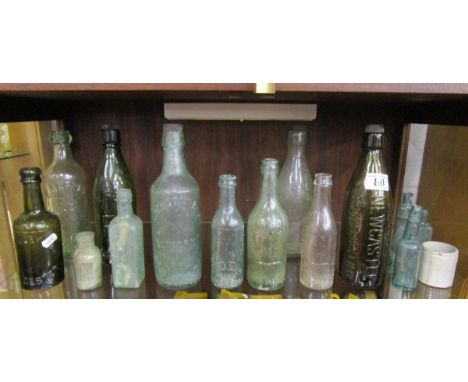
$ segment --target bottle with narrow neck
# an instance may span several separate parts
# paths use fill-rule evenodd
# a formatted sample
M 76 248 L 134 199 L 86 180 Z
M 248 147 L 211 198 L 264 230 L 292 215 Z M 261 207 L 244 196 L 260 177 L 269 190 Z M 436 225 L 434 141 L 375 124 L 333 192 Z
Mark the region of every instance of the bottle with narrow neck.
M 22 288 L 27 291 L 48 290 L 44 295 L 35 297 L 63 298 L 63 290 L 55 288 L 64 280 L 64 269 L 60 222 L 57 216 L 45 210 L 44 204 L 40 187 L 41 177 L 41 172 L 39 168 L 23 168 L 20 170 L 21 182 L 23 183 L 24 213 L 15 219 L 13 227 L 19 265 Z
M 241 215 L 236 206 L 235 195 L 237 181 L 234 175 L 224 174 L 219 176 L 220 200 L 219 205 L 212 220 L 211 227 L 211 280 L 213 285 L 218 288 L 233 289 L 239 287 L 243 281 L 244 259 L 244 223 Z
M 74 159 L 70 148 L 71 136 L 69 132 L 65 130 L 51 132 L 50 140 L 53 145 L 53 161 L 44 174 L 44 181 L 47 205 L 50 211 L 58 215 L 61 223 L 64 258 L 71 259 L 76 244 L 75 237 L 78 232 L 85 231 L 90 229 L 88 202 L 86 192 L 86 176 L 84 171 L 81 167 Z
M 383 162 L 382 155 L 384 128 L 380 125 L 368 125 L 365 130 L 362 153 L 353 174 L 346 193 L 343 211 L 340 246 L 340 274 L 352 288 L 374 290 L 378 288 L 383 280 L 385 267 L 385 257 L 388 247 L 392 207 L 388 176 Z
M 392 285 L 404 291 L 412 291 L 416 290 L 421 252 L 421 245 L 418 238 L 418 232 L 421 219 L 422 207 L 415 205 L 411 210 L 403 237 L 398 244 L 396 254 L 393 274 L 392 279 Z
M 139 288 L 143 282 L 145 275 L 143 232 L 143 223 L 141 219 L 134 214 L 132 203 L 132 194 L 130 189 L 122 188 L 117 191 L 117 215 L 111 222 L 109 226 L 109 234 L 112 272 L 112 279 L 114 288 Z
M 85 291 L 93 290 L 101 286 L 102 282 L 102 257 L 99 248 L 95 245 L 94 238 L 95 237 L 94 232 L 88 231 L 84 231 L 76 234 L 77 246 L 73 255 L 73 261 L 75 273 L 77 289 Z
M 309 209 L 312 198 L 312 180 L 305 155 L 306 135 L 305 128 L 288 131 L 288 149 L 286 159 L 280 172 L 278 179 L 278 194 L 280 203 L 288 217 L 289 225 L 287 247 L 288 257 L 299 256 L 301 248 L 302 223 L 306 214 Z
M 285 282 L 286 270 L 286 262 L 287 258 L 286 247 L 288 231 L 288 219 L 286 213 L 281 206 L 278 200 L 277 191 L 277 185 L 278 163 L 277 159 L 264 159 L 262 162 L 262 178 L 260 196 L 258 201 L 251 213 L 248 220 L 248 259 L 247 276 L 249 284 L 253 289 L 268 291 L 274 291 L 282 288 Z
M 183 154 L 184 140 L 183 127 L 179 124 L 168 124 L 163 124 L 163 136 L 162 143 L 164 152 L 162 173 L 154 182 L 150 190 L 153 252 L 156 280 L 164 288 L 177 290 L 191 287 L 197 284 L 201 278 L 201 257 L 199 195 L 199 188 L 197 183 L 187 170 Z
M 418 237 L 419 240 L 421 244 L 425 242 L 433 240 L 432 239 L 433 232 L 433 228 L 432 226 L 428 221 L 429 212 L 427 209 L 423 208 L 421 212 L 421 222 L 419 226 Z
M 331 208 L 331 196 L 332 178 L 331 174 L 319 173 L 315 175 L 313 200 L 309 211 L 305 219 L 303 230 L 301 252 L 300 279 L 301 284 L 310 289 L 319 290 L 325 290 L 330 289 L 333 285 L 335 267 L 336 251 L 336 223 Z
M 100 161 L 94 182 L 93 194 L 95 209 L 96 231 L 96 241 L 102 252 L 104 262 L 109 263 L 110 259 L 108 230 L 109 224 L 117 214 L 117 191 L 121 188 L 127 188 L 131 190 L 133 201 L 133 209 L 136 210 L 135 195 L 134 185 L 120 149 L 120 131 L 116 128 L 111 128 L 105 124 L 102 130 L 104 152 Z

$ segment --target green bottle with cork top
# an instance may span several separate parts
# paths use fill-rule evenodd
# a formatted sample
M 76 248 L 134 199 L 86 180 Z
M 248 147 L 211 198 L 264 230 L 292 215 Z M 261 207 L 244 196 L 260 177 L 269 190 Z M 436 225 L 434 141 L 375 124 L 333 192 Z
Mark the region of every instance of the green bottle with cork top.
M 384 126 L 372 124 L 365 127 L 362 151 L 357 165 L 354 171 L 346 193 L 342 220 L 340 254 L 340 274 L 353 288 L 374 290 L 379 287 L 384 277 L 385 259 L 388 246 L 392 207 L 388 176 L 383 162 L 382 151 L 384 140 Z
M 13 225 L 14 236 L 18 259 L 22 288 L 26 290 L 48 290 L 61 283 L 64 278 L 64 264 L 62 250 L 61 228 L 59 218 L 52 213 L 46 211 L 40 187 L 41 179 L 41 170 L 37 168 L 26 168 L 20 170 L 21 181 L 23 185 L 24 213 L 16 218 Z

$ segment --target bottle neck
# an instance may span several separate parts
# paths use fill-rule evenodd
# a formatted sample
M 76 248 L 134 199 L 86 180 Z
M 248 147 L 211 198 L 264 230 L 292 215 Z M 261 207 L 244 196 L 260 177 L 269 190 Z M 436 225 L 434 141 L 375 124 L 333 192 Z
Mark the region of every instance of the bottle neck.
M 405 232 L 404 236 L 406 240 L 416 240 L 418 239 L 419 223 L 410 222 L 408 221 Z
M 304 157 L 305 146 L 304 144 L 296 143 L 297 142 L 291 143 L 291 141 L 288 145 L 288 149 L 286 159 L 288 160 L 298 161 L 303 159 Z
M 221 208 L 227 210 L 233 210 L 235 207 L 235 187 L 221 187 L 220 190 L 220 201 L 219 203 Z
M 162 174 L 181 174 L 186 172 L 186 168 L 185 161 L 183 153 L 183 147 L 179 147 L 165 147 L 163 157 L 163 165 Z
M 130 201 L 118 201 L 117 206 L 117 214 L 120 216 L 128 216 L 133 215 L 133 211 L 132 202 Z
M 24 208 L 25 212 L 30 212 L 41 211 L 45 209 L 43 199 L 39 182 L 30 182 L 32 183 L 27 183 L 23 185 Z
M 314 186 L 313 201 L 313 205 L 316 207 L 325 208 L 330 209 L 331 201 L 331 186 L 316 185 Z
M 73 159 L 73 156 L 70 147 L 70 145 L 66 144 L 55 144 L 53 150 L 53 158 L 54 162 L 57 161 L 62 160 Z
M 277 173 L 273 170 L 266 169 L 262 176 L 261 187 L 261 191 L 260 198 L 263 202 L 272 201 L 277 201 Z

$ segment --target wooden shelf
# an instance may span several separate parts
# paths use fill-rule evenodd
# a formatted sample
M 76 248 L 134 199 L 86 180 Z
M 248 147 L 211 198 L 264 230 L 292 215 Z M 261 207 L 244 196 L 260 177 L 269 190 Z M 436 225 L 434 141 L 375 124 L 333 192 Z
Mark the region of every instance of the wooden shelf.
M 21 157 L 26 156 L 31 154 L 29 153 L 26 152 L 22 153 L 9 153 L 2 155 L 0 155 L 0 160 L 4 160 Z

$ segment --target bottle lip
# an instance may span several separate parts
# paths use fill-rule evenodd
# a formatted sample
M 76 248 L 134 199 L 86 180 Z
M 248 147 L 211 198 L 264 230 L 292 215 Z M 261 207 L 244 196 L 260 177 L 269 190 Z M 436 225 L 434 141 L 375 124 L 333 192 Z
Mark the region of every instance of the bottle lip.
M 383 125 L 381 124 L 367 124 L 365 128 L 365 133 L 368 134 L 384 134 L 385 130 Z
M 421 221 L 421 217 L 422 207 L 418 206 L 419 205 L 414 205 L 410 211 L 409 214 L 408 221 L 412 223 L 420 223 Z
M 78 244 L 79 243 L 88 243 L 92 242 L 94 245 L 94 239 L 95 235 L 94 232 L 90 231 L 83 231 L 76 234 L 75 238 Z
M 332 179 L 332 175 L 328 173 L 316 173 L 314 177 L 314 185 L 326 187 L 332 186 L 333 184 Z
M 104 145 L 109 144 L 120 144 L 120 130 L 117 125 L 105 124 L 101 126 L 101 131 L 103 142 Z
M 296 127 L 291 130 L 288 131 L 288 140 L 289 144 L 304 145 L 306 144 L 307 136 L 307 132 L 305 128 L 303 127 Z
M 218 183 L 219 187 L 227 188 L 232 187 L 236 187 L 237 183 L 237 179 L 235 175 L 229 174 L 222 174 L 219 176 L 219 180 Z
M 117 190 L 117 202 L 132 202 L 133 198 L 131 190 L 127 188 L 121 188 Z
M 37 167 L 24 167 L 19 170 L 21 184 L 22 182 L 23 184 L 27 183 L 36 183 L 41 182 L 41 169 Z
M 163 123 L 163 131 L 162 146 L 163 148 L 170 147 L 183 147 L 185 143 L 184 138 L 183 124 L 173 123 Z
M 52 131 L 49 135 L 49 140 L 52 145 L 58 145 L 69 144 L 72 142 L 72 138 L 71 133 L 67 130 L 55 130 L 57 131 Z
M 277 159 L 273 158 L 264 158 L 261 163 L 261 166 L 262 172 L 267 171 L 278 171 L 279 167 L 279 163 Z

